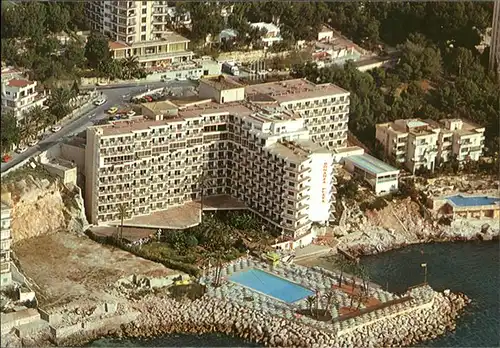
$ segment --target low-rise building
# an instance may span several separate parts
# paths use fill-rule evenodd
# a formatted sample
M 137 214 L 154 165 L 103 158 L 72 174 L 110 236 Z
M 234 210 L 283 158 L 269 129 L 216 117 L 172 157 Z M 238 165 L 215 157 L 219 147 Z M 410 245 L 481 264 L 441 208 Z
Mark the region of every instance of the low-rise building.
M 251 28 L 256 28 L 265 32 L 261 38 L 262 43 L 263 41 L 264 46 L 269 47 L 276 43 L 280 42 L 283 40 L 280 33 L 280 28 L 274 24 L 272 23 L 259 22 L 257 23 L 250 23 Z
M 76 164 L 64 159 L 60 158 L 55 158 L 43 164 L 46 170 L 52 174 L 60 178 L 63 184 L 69 185 L 67 184 L 77 185 L 77 168 Z
M 397 191 L 398 189 L 399 176 L 400 170 L 391 166 L 372 156 L 364 153 L 365 154 L 344 157 L 344 168 L 348 171 L 355 177 L 365 181 L 372 187 L 377 195 L 386 194 Z
M 11 110 L 17 119 L 21 119 L 26 112 L 35 106 L 39 106 L 43 107 L 44 103 L 47 99 L 46 93 L 39 93 L 37 90 L 37 82 L 28 80 L 21 75 L 9 75 L 9 77 L 2 78 L 1 105 L 3 110 Z
M 142 67 L 146 68 L 165 67 L 173 63 L 180 63 L 192 60 L 194 53 L 188 49 L 190 40 L 173 32 L 163 33 L 161 38 L 147 41 L 143 41 L 128 43 L 117 41 L 111 41 L 109 44 L 113 59 L 122 59 L 133 56 L 136 56 Z
M 317 40 L 309 44 L 313 46 L 312 60 L 317 63 L 319 67 L 323 67 L 333 65 L 341 65 L 345 63 L 349 60 L 356 62 L 364 55 L 368 53 L 363 49 L 337 32 L 325 25 L 318 33 Z
M 431 208 L 440 216 L 447 216 L 453 219 L 469 219 L 473 218 L 478 219 L 492 219 L 496 220 L 500 219 L 500 198 L 496 197 L 461 194 L 451 194 L 445 196 L 434 198 L 428 202 Z
M 165 66 L 163 65 L 149 68 L 148 71 L 147 81 L 173 80 L 176 79 L 198 79 L 204 76 L 217 75 L 221 73 L 221 64 L 211 58 L 211 57 L 206 56 L 179 63 L 173 63 Z
M 484 145 L 484 128 L 459 119 L 447 119 L 439 121 L 409 119 L 405 120 L 397 120 L 393 122 L 376 125 L 376 138 L 383 148 L 386 156 L 397 163 L 404 164 L 407 169 L 413 173 L 423 168 L 433 171 L 439 165 L 450 160 L 454 157 L 459 161 L 471 160 L 476 161 L 480 158 Z
M 0 266 L 1 270 L 0 275 L 0 287 L 10 286 L 12 283 L 11 263 L 10 251 L 12 239 L 11 234 L 11 214 L 12 208 L 2 201 L 1 206 L 1 227 Z

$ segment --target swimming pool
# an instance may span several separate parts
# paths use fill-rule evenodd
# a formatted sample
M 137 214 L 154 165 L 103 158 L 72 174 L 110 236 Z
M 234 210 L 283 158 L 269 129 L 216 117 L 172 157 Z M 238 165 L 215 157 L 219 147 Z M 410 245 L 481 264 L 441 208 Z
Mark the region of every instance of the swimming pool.
M 250 269 L 236 273 L 230 276 L 228 280 L 282 301 L 289 303 L 293 303 L 306 297 L 314 295 L 314 292 L 299 285 L 258 269 Z
M 454 204 L 454 205 L 463 207 L 464 206 L 481 206 L 492 205 L 496 203 L 496 202 L 500 202 L 500 198 L 491 197 L 483 196 L 468 196 L 457 195 L 449 197 L 446 198 Z

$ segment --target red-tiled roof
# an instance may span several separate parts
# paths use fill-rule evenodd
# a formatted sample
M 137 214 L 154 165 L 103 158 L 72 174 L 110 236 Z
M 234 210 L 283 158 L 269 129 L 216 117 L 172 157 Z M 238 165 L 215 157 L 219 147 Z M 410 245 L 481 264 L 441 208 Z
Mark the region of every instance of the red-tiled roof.
M 111 50 L 116 49 L 122 49 L 130 47 L 126 44 L 121 42 L 115 41 L 111 41 L 107 44 L 109 44 L 109 47 Z
M 26 87 L 29 85 L 33 84 L 35 82 L 31 81 L 22 79 L 13 79 L 8 82 L 8 86 L 13 87 L 20 87 L 18 88 Z

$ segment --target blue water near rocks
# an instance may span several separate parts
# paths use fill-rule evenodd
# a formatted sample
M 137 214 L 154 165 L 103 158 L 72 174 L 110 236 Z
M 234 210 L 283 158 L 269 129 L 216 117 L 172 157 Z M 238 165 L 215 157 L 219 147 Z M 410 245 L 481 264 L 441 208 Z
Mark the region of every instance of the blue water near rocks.
M 396 292 L 402 292 L 409 286 L 424 282 L 424 271 L 420 264 L 427 263 L 429 284 L 436 290 L 440 291 L 448 289 L 454 292 L 462 292 L 474 301 L 466 309 L 465 313 L 458 321 L 456 331 L 420 346 L 435 347 L 500 347 L 500 310 L 499 299 L 500 277 L 500 248 L 498 242 L 468 242 L 466 243 L 456 243 L 417 245 L 378 255 L 363 258 L 362 262 L 367 268 L 374 282 L 386 286 L 388 281 L 389 291 Z
M 373 281 L 384 286 L 388 283 L 389 291 L 402 292 L 411 286 L 424 281 L 424 274 L 421 264 L 428 263 L 428 281 L 433 288 L 440 291 L 447 289 L 457 292 L 463 292 L 474 301 L 459 320 L 456 331 L 433 341 L 420 345 L 428 347 L 500 347 L 500 311 L 499 300 L 500 278 L 500 246 L 495 242 L 472 243 L 452 243 L 411 246 L 400 250 L 363 258 L 362 263 L 367 267 Z M 208 335 L 170 335 L 147 340 L 132 339 L 126 340 L 101 339 L 92 343 L 90 347 L 257 347 L 259 346 L 237 339 L 222 335 L 212 334 Z

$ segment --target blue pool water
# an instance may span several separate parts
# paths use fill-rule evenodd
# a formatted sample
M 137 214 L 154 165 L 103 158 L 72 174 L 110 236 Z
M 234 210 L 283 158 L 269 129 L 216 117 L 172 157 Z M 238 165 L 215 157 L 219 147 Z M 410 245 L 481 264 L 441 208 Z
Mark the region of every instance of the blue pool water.
M 314 295 L 314 292 L 301 286 L 266 272 L 256 269 L 250 269 L 248 270 L 236 273 L 230 276 L 229 280 L 264 294 L 288 303 L 293 303 L 306 297 Z
M 453 196 L 446 198 L 449 200 L 457 206 L 475 206 L 492 205 L 496 203 L 496 202 L 500 202 L 500 198 L 489 197 L 485 196 L 467 197 L 460 195 L 455 195 L 457 196 Z

